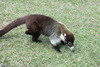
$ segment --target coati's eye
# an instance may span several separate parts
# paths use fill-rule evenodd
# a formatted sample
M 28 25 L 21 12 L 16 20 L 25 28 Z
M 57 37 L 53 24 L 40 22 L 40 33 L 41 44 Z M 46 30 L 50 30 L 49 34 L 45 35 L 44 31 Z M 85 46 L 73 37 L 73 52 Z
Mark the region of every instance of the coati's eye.
M 66 36 L 66 33 L 64 33 L 64 36 Z

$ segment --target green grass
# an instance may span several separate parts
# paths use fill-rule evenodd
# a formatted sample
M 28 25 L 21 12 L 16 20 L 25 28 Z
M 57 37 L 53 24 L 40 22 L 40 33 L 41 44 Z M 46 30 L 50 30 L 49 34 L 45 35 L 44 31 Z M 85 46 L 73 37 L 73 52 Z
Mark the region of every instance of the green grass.
M 31 36 L 26 35 L 23 33 L 27 30 L 26 29 L 25 25 L 20 26 L 15 29 L 14 29 L 2 37 L 0 37 L 0 65 L 1 67 L 3 63 L 4 64 L 8 67 L 99 67 L 100 65 L 100 0 L 0 0 L 0 29 L 1 29 L 15 19 L 22 16 L 30 14 L 43 14 L 51 17 L 55 19 L 64 23 L 74 34 L 76 39 L 75 42 L 76 51 L 73 53 L 68 50 L 67 47 L 63 47 L 61 48 L 62 54 L 57 53 L 51 46 L 48 38 L 44 36 L 40 36 L 42 37 L 38 38 L 44 41 L 41 43 L 36 43 L 32 42 L 31 37 Z

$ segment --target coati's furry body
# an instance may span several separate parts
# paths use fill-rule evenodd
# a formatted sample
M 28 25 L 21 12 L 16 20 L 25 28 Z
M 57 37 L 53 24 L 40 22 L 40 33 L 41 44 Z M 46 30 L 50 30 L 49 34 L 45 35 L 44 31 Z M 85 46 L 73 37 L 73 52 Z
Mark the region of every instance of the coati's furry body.
M 38 42 L 40 42 L 40 40 L 38 40 L 38 37 L 42 34 L 49 37 L 51 43 L 55 50 L 58 50 L 56 51 L 60 52 L 59 45 L 57 44 L 61 42 L 68 45 L 68 48 L 69 46 L 71 50 L 74 50 L 73 44 L 74 40 L 74 35 L 68 30 L 64 24 L 60 23 L 57 21 L 47 16 L 36 14 L 34 15 L 30 15 L 22 17 L 19 18 L 15 20 L 11 23 L 9 24 L 1 30 L 0 31 L 0 38 L 2 36 L 14 28 L 22 24 L 26 24 L 27 29 L 28 29 L 25 33 L 29 35 L 32 35 L 32 40 Z

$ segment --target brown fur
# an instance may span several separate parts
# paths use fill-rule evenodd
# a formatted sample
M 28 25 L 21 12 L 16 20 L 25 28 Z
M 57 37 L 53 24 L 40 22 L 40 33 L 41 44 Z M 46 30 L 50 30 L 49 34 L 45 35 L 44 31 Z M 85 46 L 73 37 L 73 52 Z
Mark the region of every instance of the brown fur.
M 41 34 L 42 34 L 49 37 L 53 36 L 53 38 L 56 37 L 54 38 L 59 38 L 60 35 L 66 33 L 65 40 L 68 41 L 72 42 L 73 44 L 74 40 L 74 35 L 67 29 L 65 25 L 60 23 L 53 19 L 47 16 L 35 14 L 36 15 L 30 15 L 19 18 L 15 20 L 11 23 L 9 24 L 1 30 L 0 31 L 0 38 L 2 36 L 14 28 L 22 24 L 26 24 L 27 29 L 28 29 L 25 33 L 29 35 L 32 35 L 32 40 L 37 42 L 41 40 L 37 40 L 40 35 Z M 55 46 L 54 48 L 56 48 Z M 58 49 L 58 46 L 57 47 Z M 59 52 L 59 49 L 58 50 Z

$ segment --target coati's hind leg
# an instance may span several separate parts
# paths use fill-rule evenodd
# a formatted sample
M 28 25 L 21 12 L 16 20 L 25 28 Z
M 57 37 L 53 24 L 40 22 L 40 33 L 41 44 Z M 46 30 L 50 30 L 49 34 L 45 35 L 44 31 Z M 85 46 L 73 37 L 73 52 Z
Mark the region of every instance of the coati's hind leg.
M 56 51 L 60 53 L 61 53 L 61 51 L 59 45 L 60 41 L 61 41 L 59 37 L 56 37 L 58 36 L 54 34 L 49 37 L 51 44 Z
M 39 40 L 38 39 L 40 35 L 41 34 L 36 34 L 32 35 L 32 41 L 35 42 L 41 42 L 43 41 Z
M 43 42 L 40 40 L 38 40 L 39 37 L 41 33 L 40 34 L 40 29 L 42 29 L 38 26 L 40 25 L 35 21 L 30 21 L 30 20 L 26 22 L 26 24 L 28 31 L 24 32 L 27 33 L 25 34 L 32 35 L 32 41 L 37 42 Z
M 43 41 L 39 40 L 38 39 L 40 35 L 40 33 L 34 33 L 31 31 L 27 30 L 26 32 L 25 30 L 25 34 L 30 35 L 32 35 L 32 41 L 35 42 L 41 42 Z

